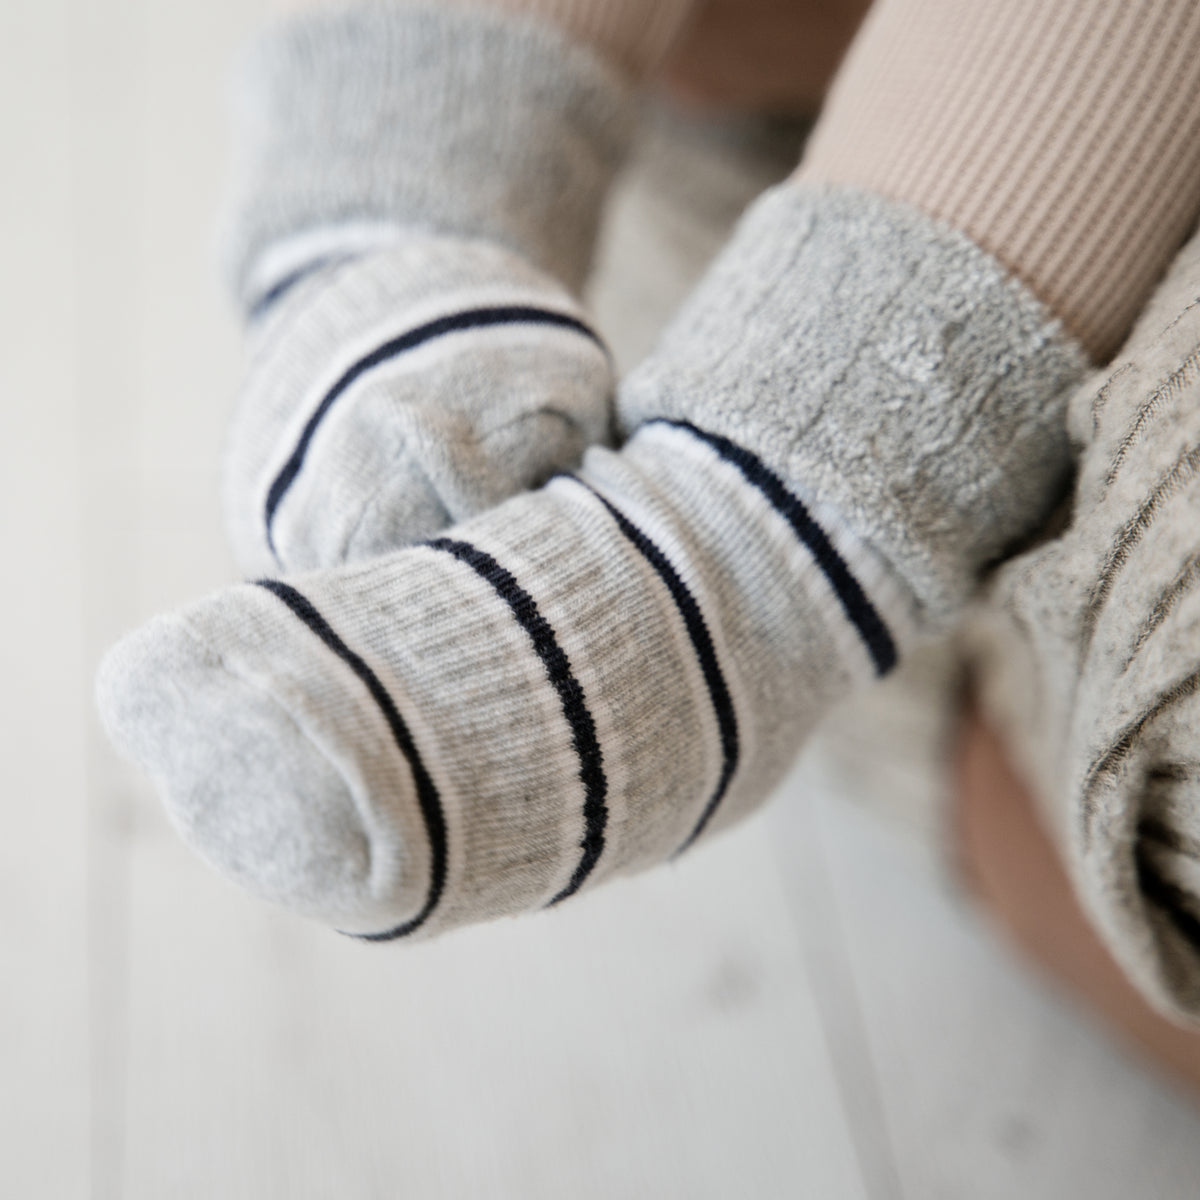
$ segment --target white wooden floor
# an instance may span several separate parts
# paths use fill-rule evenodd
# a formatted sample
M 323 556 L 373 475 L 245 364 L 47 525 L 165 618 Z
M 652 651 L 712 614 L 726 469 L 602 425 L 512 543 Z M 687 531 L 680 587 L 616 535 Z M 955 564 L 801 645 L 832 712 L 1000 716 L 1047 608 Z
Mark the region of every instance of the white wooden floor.
M 831 1200 L 1183 1200 L 1200 1195 L 1200 1121 L 1178 1096 L 1110 1048 L 1065 1006 L 1019 973 L 933 880 L 910 844 L 845 796 L 828 754 L 808 761 L 766 815 L 669 869 L 607 889 L 551 914 L 464 932 L 424 947 L 363 947 L 266 909 L 212 877 L 177 844 L 145 785 L 108 753 L 91 712 L 90 678 L 100 652 L 123 628 L 229 578 L 214 496 L 220 438 L 238 374 L 237 337 L 214 279 L 210 238 L 225 153 L 221 85 L 231 52 L 258 14 L 251 0 L 3 0 L 0 21 L 0 494 L 5 580 L 0 593 L 0 802 L 0 1196 L 17 1200 L 394 1200 L 586 1200 L 822 1197 Z M 773 157 L 724 140 L 701 146 L 686 139 L 632 179 L 618 213 L 596 302 L 624 361 L 635 359 L 738 205 L 771 174 Z M 930 733 L 916 709 L 893 703 L 891 735 L 911 745 Z M 929 785 L 912 761 L 874 776 L 901 796 Z

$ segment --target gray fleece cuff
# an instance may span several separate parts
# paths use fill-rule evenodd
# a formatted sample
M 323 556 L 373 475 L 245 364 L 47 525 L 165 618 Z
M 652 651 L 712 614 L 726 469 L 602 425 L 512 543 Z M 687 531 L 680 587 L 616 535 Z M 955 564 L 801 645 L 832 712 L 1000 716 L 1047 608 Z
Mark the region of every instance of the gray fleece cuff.
M 912 209 L 857 190 L 783 185 L 770 191 L 749 210 L 730 243 L 669 328 L 656 355 L 627 382 L 620 395 L 620 418 L 627 431 L 654 417 L 687 418 L 740 444 L 754 445 L 797 494 L 832 509 L 906 581 L 931 628 L 957 614 L 983 569 L 1038 525 L 1064 486 L 1070 460 L 1064 422 L 1066 391 L 1087 368 L 1083 351 L 1030 293 L 964 235 Z
M 490 239 L 518 252 L 577 291 L 588 269 L 604 195 L 630 140 L 634 114 L 632 89 L 598 59 L 542 24 L 510 15 L 437 4 L 378 4 L 304 17 L 278 26 L 259 39 L 247 55 L 236 96 L 235 174 L 224 239 L 227 266 L 240 300 L 249 307 L 258 297 L 255 270 L 261 256 L 287 238 L 336 225 L 405 227 Z

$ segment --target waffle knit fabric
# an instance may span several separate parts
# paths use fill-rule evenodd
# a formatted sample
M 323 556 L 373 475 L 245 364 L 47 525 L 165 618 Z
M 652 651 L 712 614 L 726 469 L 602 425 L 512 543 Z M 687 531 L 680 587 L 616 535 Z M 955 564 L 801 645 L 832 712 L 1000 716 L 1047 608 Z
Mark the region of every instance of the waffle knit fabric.
M 180 832 L 217 868 L 266 897 L 366 938 L 395 938 L 556 903 L 613 875 L 664 860 L 750 811 L 768 795 L 821 715 L 844 695 L 886 672 L 922 633 L 944 627 L 960 610 L 984 566 L 1039 523 L 1061 487 L 1066 452 L 1061 399 L 1084 371 L 1084 353 L 1035 299 L 963 235 L 918 212 L 857 191 L 784 185 L 759 200 L 651 357 L 618 394 L 625 448 L 589 450 L 580 469 L 407 549 L 356 564 L 228 589 L 128 636 L 103 663 L 99 701 L 112 737 L 157 780 Z
M 1115 958 L 1156 1007 L 1179 1020 L 1200 1022 L 1200 238 L 1194 238 L 1181 253 L 1110 371 L 1079 388 L 1070 401 L 1069 426 L 1081 463 L 1066 531 L 1002 567 L 967 640 L 978 665 L 984 704 L 1011 746 L 1070 867 L 1082 902 Z
M 250 323 L 251 365 L 230 433 L 224 478 L 225 511 L 236 554 L 247 574 L 326 565 L 386 550 L 430 534 L 577 463 L 586 445 L 611 442 L 613 377 L 609 357 L 575 295 L 588 270 L 603 200 L 632 134 L 635 100 L 625 77 L 551 27 L 517 15 L 423 3 L 354 6 L 283 23 L 258 40 L 244 65 L 237 109 L 235 181 L 225 236 L 230 275 Z

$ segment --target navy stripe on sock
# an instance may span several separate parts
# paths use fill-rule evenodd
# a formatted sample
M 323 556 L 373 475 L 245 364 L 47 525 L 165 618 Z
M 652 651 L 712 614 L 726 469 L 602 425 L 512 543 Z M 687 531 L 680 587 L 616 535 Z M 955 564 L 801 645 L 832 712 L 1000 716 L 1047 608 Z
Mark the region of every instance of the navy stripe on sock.
M 397 927 L 380 933 L 351 935 L 367 941 L 388 941 L 410 934 L 426 921 L 440 900 L 446 883 L 447 867 L 447 826 L 436 787 L 423 764 L 410 732 L 386 689 L 364 660 L 346 645 L 307 598 L 294 588 L 280 581 L 265 579 L 256 583 L 280 599 L 322 642 L 348 665 L 364 684 L 384 716 L 395 741 L 408 763 L 416 786 L 418 803 L 425 826 L 431 853 L 430 881 L 425 901 L 416 915 Z
M 437 538 L 425 543 L 428 547 L 446 552 L 470 567 L 493 587 L 510 608 L 517 621 L 528 635 L 557 693 L 572 734 L 572 741 L 580 762 L 579 777 L 584 787 L 584 835 L 580 846 L 582 854 L 570 880 L 546 907 L 559 903 L 576 892 L 596 865 L 603 851 L 608 814 L 606 799 L 607 787 L 594 721 L 587 707 L 582 687 L 572 673 L 568 659 L 557 641 L 552 628 L 539 611 L 534 600 L 510 572 L 487 553 L 465 542 L 444 538 Z
M 736 769 L 739 758 L 739 734 L 734 706 L 720 666 L 712 640 L 699 605 L 664 553 L 612 503 L 584 481 L 573 475 L 565 475 L 595 496 L 611 515 L 625 537 L 638 549 L 665 584 L 681 616 L 701 669 L 717 721 L 722 751 L 722 768 L 715 788 L 695 826 L 675 853 L 680 855 L 699 837 L 720 805 Z
M 317 257 L 288 273 L 252 303 L 247 313 L 247 319 L 252 322 L 260 320 L 270 308 L 301 281 L 328 267 L 345 263 L 358 256 L 350 254 L 337 254 Z
M 304 427 L 297 445 L 270 486 L 266 500 L 264 516 L 268 545 L 274 555 L 273 520 L 279 505 L 299 473 L 316 430 L 337 399 L 366 372 L 419 346 L 446 335 L 471 329 L 514 324 L 534 324 L 557 327 L 573 331 L 590 339 L 604 350 L 603 342 L 595 332 L 576 318 L 559 312 L 529 306 L 511 305 L 469 310 L 444 316 L 392 338 L 350 366 L 326 393 Z
M 848 618 L 858 631 L 872 659 L 877 675 L 883 676 L 895 667 L 898 655 L 894 641 L 886 625 L 826 533 L 816 522 L 803 504 L 757 456 L 723 436 L 703 430 L 685 420 L 654 418 L 645 424 L 662 424 L 684 430 L 710 446 L 720 455 L 739 469 L 748 482 L 755 486 L 788 521 L 799 540 L 811 553 L 835 592 Z

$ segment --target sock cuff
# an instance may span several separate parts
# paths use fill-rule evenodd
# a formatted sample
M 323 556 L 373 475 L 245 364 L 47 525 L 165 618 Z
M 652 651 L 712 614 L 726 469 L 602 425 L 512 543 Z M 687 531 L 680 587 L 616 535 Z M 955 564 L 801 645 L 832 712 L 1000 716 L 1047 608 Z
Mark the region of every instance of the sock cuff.
M 768 191 L 744 216 L 732 240 L 664 336 L 657 353 L 629 379 L 619 398 L 621 422 L 629 430 L 655 417 L 688 418 L 731 440 L 761 447 L 768 464 L 791 488 L 838 513 L 855 535 L 888 561 L 915 594 L 924 620 L 937 627 L 958 611 L 984 569 L 1037 527 L 1065 485 L 1070 460 L 1064 418 L 1067 390 L 1087 369 L 1086 354 L 1032 294 L 963 234 L 906 206 L 861 191 L 790 183 Z
M 235 167 L 223 238 L 227 270 L 241 303 L 252 308 L 258 293 L 272 285 L 256 268 L 264 256 L 295 237 L 341 225 L 358 229 L 415 228 L 489 239 L 509 247 L 578 291 L 589 266 L 604 195 L 631 138 L 635 106 L 632 89 L 614 70 L 550 26 L 512 14 L 437 4 L 378 4 L 310 15 L 275 26 L 252 46 L 243 63 L 235 98 Z

